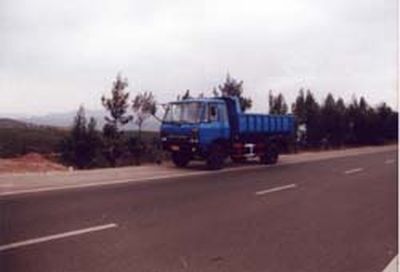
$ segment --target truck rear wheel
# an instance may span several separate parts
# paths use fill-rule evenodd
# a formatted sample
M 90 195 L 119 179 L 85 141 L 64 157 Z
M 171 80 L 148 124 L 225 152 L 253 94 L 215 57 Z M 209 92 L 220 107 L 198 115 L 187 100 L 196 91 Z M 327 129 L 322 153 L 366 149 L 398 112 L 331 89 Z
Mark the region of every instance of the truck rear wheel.
M 264 153 L 260 158 L 262 163 L 267 164 L 276 164 L 278 160 L 279 155 L 279 151 L 277 145 L 275 144 L 268 144 L 266 149 L 265 149 Z
M 207 159 L 207 165 L 208 169 L 213 170 L 217 170 L 223 168 L 224 162 L 227 156 L 225 151 L 223 145 L 219 144 L 215 144 L 211 146 Z
M 172 155 L 172 160 L 174 164 L 178 167 L 182 168 L 187 166 L 191 158 L 190 155 L 182 152 L 173 152 Z

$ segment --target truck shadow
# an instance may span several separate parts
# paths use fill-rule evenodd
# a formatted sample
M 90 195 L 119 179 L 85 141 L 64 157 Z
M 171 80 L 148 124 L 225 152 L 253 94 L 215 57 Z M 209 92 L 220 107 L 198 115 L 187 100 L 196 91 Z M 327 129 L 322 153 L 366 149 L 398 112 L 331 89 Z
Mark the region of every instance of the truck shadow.
M 257 160 L 250 160 L 243 162 L 239 163 L 235 163 L 230 160 L 227 160 L 224 165 L 224 168 L 220 169 L 232 168 L 236 168 L 244 166 L 261 165 L 259 161 Z M 219 171 L 217 170 L 209 170 L 207 167 L 206 163 L 203 161 L 191 161 L 187 167 L 185 168 L 189 170 L 204 171 Z

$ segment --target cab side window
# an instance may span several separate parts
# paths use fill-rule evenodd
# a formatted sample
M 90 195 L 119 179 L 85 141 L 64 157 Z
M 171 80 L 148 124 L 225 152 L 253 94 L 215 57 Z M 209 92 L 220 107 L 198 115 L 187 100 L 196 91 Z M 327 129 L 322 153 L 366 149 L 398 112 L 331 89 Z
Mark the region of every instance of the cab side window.
M 218 103 L 219 116 L 219 120 L 222 122 L 226 122 L 228 120 L 228 116 L 226 106 L 225 104 L 220 103 L 219 105 Z
M 217 104 L 209 104 L 208 111 L 208 119 L 210 122 L 214 122 L 219 120 L 219 117 Z

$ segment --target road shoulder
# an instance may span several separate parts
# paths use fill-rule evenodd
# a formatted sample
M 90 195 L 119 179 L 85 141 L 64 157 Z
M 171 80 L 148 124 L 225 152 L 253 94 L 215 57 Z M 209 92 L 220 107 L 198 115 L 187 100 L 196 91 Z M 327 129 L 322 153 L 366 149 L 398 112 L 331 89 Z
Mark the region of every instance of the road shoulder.
M 154 165 L 150 165 L 135 167 L 129 167 L 89 170 L 65 172 L 58 172 L 35 174 L 0 175 L 0 197 L 3 196 L 69 189 L 111 185 L 115 184 L 147 182 L 164 179 L 198 175 L 211 175 L 216 172 L 210 171 L 205 171 L 203 163 L 195 163 L 187 169 L 179 169 L 168 163 L 160 166 Z M 316 152 L 308 152 L 286 155 L 282 155 L 279 163 L 275 167 L 292 164 L 324 160 L 352 156 L 377 153 L 397 150 L 397 145 L 387 145 L 389 146 L 367 147 Z M 250 163 L 243 165 L 229 165 L 224 169 L 217 172 L 226 172 L 239 171 L 247 169 L 256 169 L 268 167 L 255 163 Z M 395 158 L 387 158 L 394 160 Z

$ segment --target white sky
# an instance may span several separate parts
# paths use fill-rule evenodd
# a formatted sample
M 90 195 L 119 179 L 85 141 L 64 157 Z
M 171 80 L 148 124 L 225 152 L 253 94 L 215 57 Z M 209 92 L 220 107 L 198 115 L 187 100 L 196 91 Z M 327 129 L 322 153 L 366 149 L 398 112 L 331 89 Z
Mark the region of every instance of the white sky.
M 384 101 L 396 107 L 397 27 L 397 11 L 396 0 L 339 0 L 331 1 L 309 0 L 248 0 L 244 1 L 218 0 L 197 1 L 189 0 L 153 0 L 143 1 L 121 0 L 75 1 L 33 0 L 1 0 L 0 5 L 0 114 L 12 113 L 41 114 L 74 110 L 82 103 L 89 109 L 100 109 L 100 97 L 109 91 L 112 81 L 118 72 L 129 79 L 132 96 L 139 90 L 152 90 L 160 102 L 167 102 L 188 89 L 194 94 L 201 92 L 211 93 L 212 88 L 223 81 L 228 70 L 233 77 L 244 80 L 245 93 L 253 99 L 253 111 L 267 111 L 268 89 L 283 92 L 288 102 L 292 102 L 301 87 L 310 88 L 320 100 L 329 92 L 349 100 L 352 94 L 363 95 L 372 105 Z

